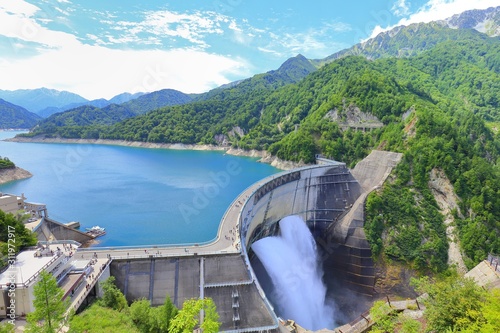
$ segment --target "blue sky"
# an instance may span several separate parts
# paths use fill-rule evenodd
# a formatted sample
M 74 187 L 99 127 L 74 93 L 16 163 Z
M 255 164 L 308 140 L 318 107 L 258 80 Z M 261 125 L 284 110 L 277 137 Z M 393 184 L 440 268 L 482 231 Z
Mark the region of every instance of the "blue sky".
M 348 1 L 326 0 L 297 1 L 283 0 L 173 0 L 169 1 L 91 0 L 1 0 L 0 5 L 0 89 L 12 90 L 44 87 L 75 92 L 88 99 L 109 98 L 122 92 L 152 91 L 167 88 L 177 89 L 187 93 L 203 92 L 222 84 L 278 68 L 287 58 L 300 54 L 312 59 L 322 58 L 355 44 L 393 26 L 442 19 L 469 9 L 482 9 L 498 5 L 498 0 L 352 0 Z

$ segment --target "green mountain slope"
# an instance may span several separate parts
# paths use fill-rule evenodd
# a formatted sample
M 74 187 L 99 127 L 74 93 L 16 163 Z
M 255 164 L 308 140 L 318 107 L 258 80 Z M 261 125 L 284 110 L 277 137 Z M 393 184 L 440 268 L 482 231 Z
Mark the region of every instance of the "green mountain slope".
M 285 85 L 298 82 L 317 69 L 313 63 L 302 55 L 298 54 L 297 56 L 287 59 L 277 70 L 273 70 L 268 72 L 256 75 L 250 78 L 227 84 L 212 90 L 206 93 L 201 94 L 195 97 L 194 101 L 203 101 L 218 98 L 225 98 L 229 91 L 232 91 L 228 94 L 241 93 L 247 93 L 255 89 L 256 90 L 262 89 L 273 90 Z
M 29 129 L 33 127 L 41 117 L 29 111 L 22 107 L 8 102 L 0 98 L 0 128 L 3 129 L 13 128 L 20 129 Z

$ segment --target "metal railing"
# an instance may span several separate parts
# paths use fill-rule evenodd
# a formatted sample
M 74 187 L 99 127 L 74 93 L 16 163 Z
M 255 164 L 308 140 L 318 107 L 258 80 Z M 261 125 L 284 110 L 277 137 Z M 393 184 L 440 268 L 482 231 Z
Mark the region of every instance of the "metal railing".
M 487 260 L 489 264 L 496 272 L 500 273 L 500 264 L 499 266 L 500 260 L 500 256 L 489 254 Z

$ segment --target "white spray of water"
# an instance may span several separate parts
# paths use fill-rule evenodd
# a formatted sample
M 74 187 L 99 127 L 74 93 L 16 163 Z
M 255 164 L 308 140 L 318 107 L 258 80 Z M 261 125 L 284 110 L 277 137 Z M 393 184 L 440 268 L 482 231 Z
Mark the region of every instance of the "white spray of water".
M 305 328 L 311 330 L 316 330 L 324 328 L 333 328 L 334 322 L 334 309 L 326 304 L 326 287 L 322 281 L 323 271 L 320 265 L 315 241 L 305 222 L 299 216 L 288 216 L 279 221 L 281 236 L 263 238 L 253 244 L 252 248 L 265 268 L 272 281 L 274 292 L 270 297 L 279 315 L 285 319 L 292 319 Z

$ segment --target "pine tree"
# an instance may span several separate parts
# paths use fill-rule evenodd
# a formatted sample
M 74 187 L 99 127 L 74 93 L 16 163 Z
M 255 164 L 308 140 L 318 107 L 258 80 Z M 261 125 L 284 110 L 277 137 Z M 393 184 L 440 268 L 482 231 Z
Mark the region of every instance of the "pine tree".
M 39 333 L 48 333 L 57 332 L 64 320 L 64 315 L 68 307 L 67 302 L 63 301 L 64 291 L 58 287 L 57 282 L 54 276 L 46 271 L 42 271 L 40 275 L 39 280 L 34 287 L 34 299 L 33 303 L 35 310 L 27 316 L 28 328 L 28 332 Z

